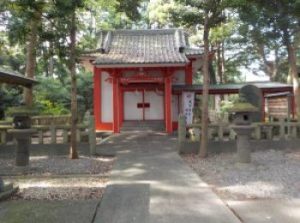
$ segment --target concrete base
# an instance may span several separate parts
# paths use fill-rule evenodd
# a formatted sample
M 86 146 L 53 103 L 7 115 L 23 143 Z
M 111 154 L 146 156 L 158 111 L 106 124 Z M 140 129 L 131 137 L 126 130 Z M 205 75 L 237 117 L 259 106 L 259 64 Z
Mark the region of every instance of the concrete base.
M 0 193 L 0 201 L 1 201 L 5 200 L 9 198 L 18 191 L 19 188 L 17 187 L 13 187 L 13 185 L 11 184 L 6 184 L 8 185 L 4 186 L 4 190 L 1 192 Z
M 50 223 L 64 223 L 68 222 L 73 223 L 86 223 L 93 222 L 93 218 L 99 201 L 98 200 L 76 201 L 22 201 L 8 201 L 0 203 L 0 222 L 11 223 L 33 223 L 37 222 Z
M 262 200 L 240 201 L 227 201 L 228 205 L 240 218 L 244 223 L 300 223 L 300 199 L 295 199 L 293 200 Z
M 270 149 L 271 148 L 275 150 L 282 150 L 286 149 L 297 150 L 299 149 L 300 141 L 300 139 L 291 139 L 287 140 L 283 139 L 281 140 L 250 140 L 251 151 L 264 150 Z M 208 144 L 208 153 L 233 152 L 237 152 L 236 145 L 236 141 L 230 140 L 232 141 L 210 141 Z M 180 154 L 197 154 L 198 151 L 200 146 L 200 142 L 198 141 L 194 142 L 190 141 L 186 141 L 185 143 L 177 144 L 178 146 L 178 150 Z

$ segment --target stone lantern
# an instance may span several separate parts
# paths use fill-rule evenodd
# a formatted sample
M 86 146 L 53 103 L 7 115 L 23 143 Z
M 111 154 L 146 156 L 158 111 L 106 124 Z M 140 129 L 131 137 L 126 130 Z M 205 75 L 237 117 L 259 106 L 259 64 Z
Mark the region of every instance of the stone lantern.
M 255 127 L 251 125 L 252 121 L 252 115 L 253 113 L 258 111 L 258 108 L 247 102 L 243 101 L 241 97 L 240 101 L 236 102 L 229 110 L 229 111 L 232 115 L 233 121 L 232 129 L 236 132 L 237 136 L 237 162 L 240 163 L 250 163 L 251 161 L 251 152 L 250 137 Z
M 30 118 L 35 112 L 30 108 L 23 106 L 19 106 L 21 107 L 15 107 L 10 109 L 8 112 L 13 118 L 13 129 L 9 130 L 9 132 L 13 135 L 17 142 L 16 159 L 16 166 L 25 167 L 29 165 L 29 156 L 30 152 L 29 150 L 31 142 L 31 135 L 35 133 L 36 133 L 36 129 L 32 129 L 31 126 L 31 118 Z

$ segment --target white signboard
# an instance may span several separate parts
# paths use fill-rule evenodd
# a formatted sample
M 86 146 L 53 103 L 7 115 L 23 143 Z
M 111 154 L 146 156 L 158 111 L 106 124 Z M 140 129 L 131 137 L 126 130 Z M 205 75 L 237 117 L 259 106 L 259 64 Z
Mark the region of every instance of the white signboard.
M 195 93 L 193 92 L 183 92 L 182 95 L 183 109 L 183 113 L 186 119 L 186 124 L 192 124 L 193 120 L 193 115 L 194 101 Z

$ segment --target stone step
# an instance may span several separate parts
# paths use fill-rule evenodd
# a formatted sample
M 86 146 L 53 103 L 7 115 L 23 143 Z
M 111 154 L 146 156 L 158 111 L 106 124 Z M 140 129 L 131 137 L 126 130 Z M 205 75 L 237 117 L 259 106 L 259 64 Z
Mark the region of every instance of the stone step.
M 97 212 L 94 223 L 149 223 L 149 200 L 150 194 L 149 184 L 127 184 L 125 185 L 109 185 L 106 189 L 99 208 L 98 208 Z
M 162 121 L 125 121 L 122 126 L 121 129 L 121 131 L 164 131 L 165 127 L 164 126 L 164 122 Z

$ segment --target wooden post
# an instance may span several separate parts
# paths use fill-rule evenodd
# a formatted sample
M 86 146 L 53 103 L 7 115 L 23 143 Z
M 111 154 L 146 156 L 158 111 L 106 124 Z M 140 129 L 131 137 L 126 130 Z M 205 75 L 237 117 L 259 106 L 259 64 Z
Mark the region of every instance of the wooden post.
M 88 128 L 89 132 L 89 141 L 90 155 L 95 155 L 96 153 L 96 141 L 95 126 L 94 117 L 95 116 L 91 115 L 89 117 L 89 127 L 88 125 L 89 129 Z
M 120 102 L 119 97 L 120 96 L 119 93 L 120 88 L 119 85 L 119 81 L 118 77 L 117 77 L 115 72 L 114 71 L 113 82 L 113 131 L 114 133 L 118 133 L 120 132 L 119 111 L 120 110 L 119 103 Z
M 172 123 L 172 81 L 170 76 L 166 77 L 165 78 L 165 114 L 165 121 L 166 131 L 167 133 L 171 133 L 173 132 Z
M 102 101 L 101 94 L 101 69 L 100 69 L 95 66 L 94 67 L 94 88 L 93 95 L 94 101 L 93 99 L 94 105 L 94 110 L 95 120 L 96 126 L 99 126 L 101 122 L 101 115 L 102 117 L 101 110 L 101 99 Z

